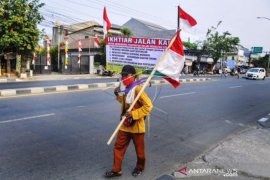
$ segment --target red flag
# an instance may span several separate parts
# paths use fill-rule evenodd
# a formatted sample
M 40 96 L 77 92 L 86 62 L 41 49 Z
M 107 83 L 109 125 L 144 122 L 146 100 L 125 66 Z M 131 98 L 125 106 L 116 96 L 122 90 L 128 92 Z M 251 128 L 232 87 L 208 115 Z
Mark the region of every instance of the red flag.
M 178 7 L 180 22 L 180 29 L 190 28 L 196 25 L 197 24 L 196 20 L 182 9 L 183 8 Z
M 106 7 L 104 7 L 103 18 L 103 25 L 104 39 L 106 35 L 111 27 L 111 23 L 107 15 Z

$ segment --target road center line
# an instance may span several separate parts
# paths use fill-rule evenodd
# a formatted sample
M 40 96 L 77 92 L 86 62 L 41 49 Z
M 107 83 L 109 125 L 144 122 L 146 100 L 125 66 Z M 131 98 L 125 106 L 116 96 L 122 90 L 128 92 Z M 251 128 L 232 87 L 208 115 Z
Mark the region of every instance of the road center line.
M 239 88 L 243 86 L 230 86 L 232 87 L 228 87 L 231 88 Z
M 27 120 L 32 119 L 40 118 L 45 117 L 52 116 L 56 115 L 53 113 L 49 114 L 46 114 L 34 116 L 32 116 L 21 118 L 9 120 L 1 121 L 0 124 L 2 124 L 14 122 Z
M 172 97 L 179 96 L 188 95 L 197 93 L 195 92 L 189 92 L 191 93 L 187 93 L 177 94 L 165 96 L 161 96 L 160 99 Z

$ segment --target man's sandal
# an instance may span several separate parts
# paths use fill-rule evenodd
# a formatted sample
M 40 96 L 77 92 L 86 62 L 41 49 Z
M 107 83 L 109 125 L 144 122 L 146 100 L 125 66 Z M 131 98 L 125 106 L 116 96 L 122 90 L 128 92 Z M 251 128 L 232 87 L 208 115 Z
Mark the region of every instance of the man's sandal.
M 106 177 L 104 178 L 109 178 L 121 176 L 123 174 L 120 172 L 106 171 L 104 175 Z
M 136 177 L 142 174 L 142 170 L 138 169 L 139 168 L 134 168 L 134 170 L 132 172 L 132 176 Z

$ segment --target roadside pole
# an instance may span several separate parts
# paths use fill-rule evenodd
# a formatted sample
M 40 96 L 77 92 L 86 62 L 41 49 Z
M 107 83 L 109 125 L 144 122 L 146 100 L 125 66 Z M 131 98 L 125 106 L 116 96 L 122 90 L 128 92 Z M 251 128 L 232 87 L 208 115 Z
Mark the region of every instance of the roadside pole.
M 267 68 L 267 72 L 266 76 L 269 76 L 270 72 L 269 73 L 269 69 L 270 55 L 270 50 L 268 53 L 268 57 Z

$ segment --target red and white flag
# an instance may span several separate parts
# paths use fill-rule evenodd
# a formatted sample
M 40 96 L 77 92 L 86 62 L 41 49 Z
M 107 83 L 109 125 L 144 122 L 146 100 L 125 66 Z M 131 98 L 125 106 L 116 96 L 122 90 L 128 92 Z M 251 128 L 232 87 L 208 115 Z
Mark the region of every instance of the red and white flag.
M 185 29 L 190 28 L 196 25 L 197 23 L 195 19 L 187 13 L 181 8 L 178 5 L 178 10 L 180 25 L 180 29 Z
M 68 49 L 69 45 L 68 38 L 65 38 L 65 65 L 68 65 L 68 58 L 69 60 L 68 53 Z
M 104 7 L 103 16 L 103 27 L 104 39 L 105 37 L 106 36 L 108 32 L 111 27 L 111 23 L 107 15 L 106 7 Z
M 100 48 L 100 43 L 98 39 L 99 38 L 95 38 L 94 43 L 94 48 Z
M 80 62 L 81 58 L 80 60 L 82 49 L 82 45 L 81 40 L 78 40 L 78 64 L 80 64 Z
M 35 65 L 35 62 L 37 58 L 37 55 L 35 51 L 33 54 L 32 65 Z
M 51 64 L 51 60 L 50 51 L 51 43 L 49 38 L 48 36 L 46 40 L 47 42 L 47 65 L 50 66 Z
M 180 36 L 180 31 L 179 29 L 176 33 L 176 37 L 170 48 L 166 51 L 163 53 L 167 53 L 166 54 L 162 61 L 160 61 L 158 65 L 157 70 L 163 77 L 166 80 L 175 88 L 176 88 L 180 85 L 179 78 L 180 73 L 182 70 L 184 66 L 185 58 L 183 46 Z

